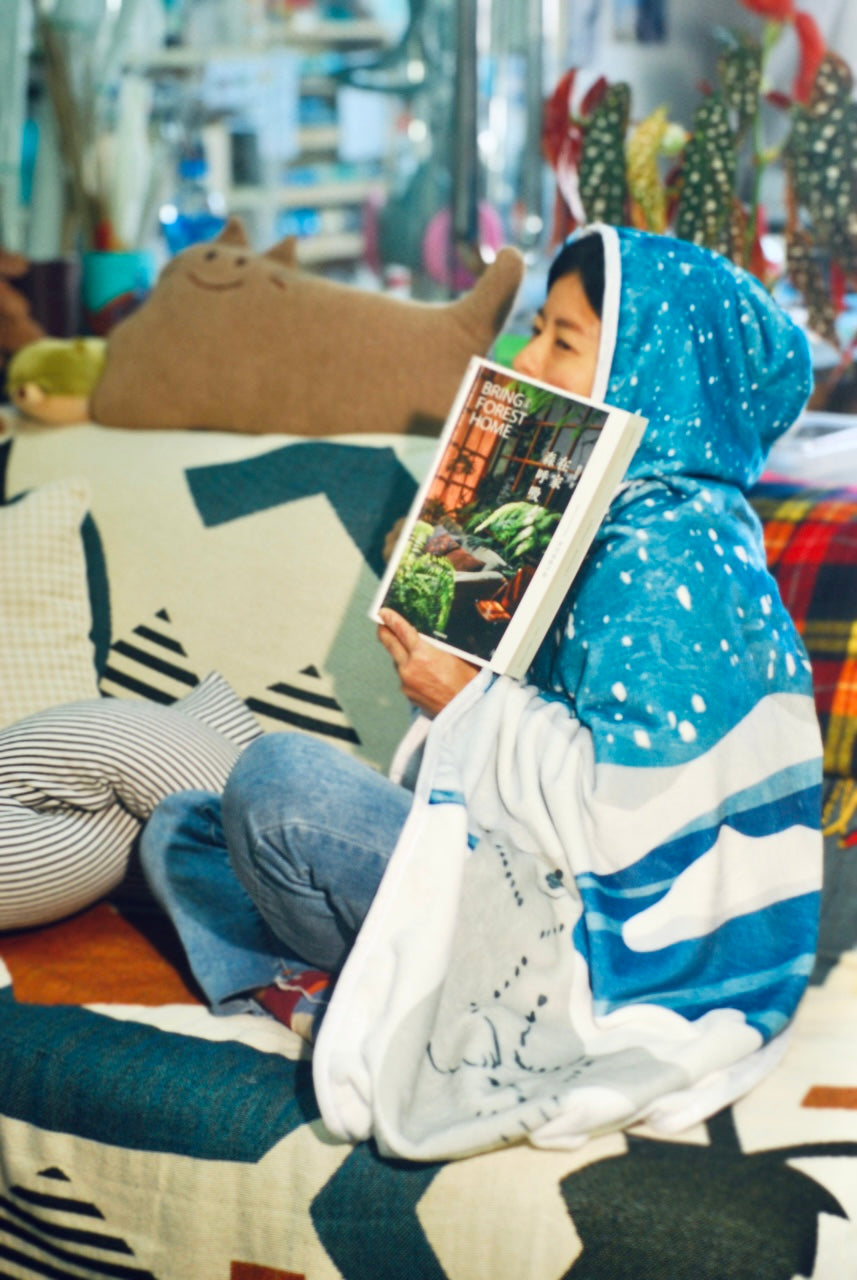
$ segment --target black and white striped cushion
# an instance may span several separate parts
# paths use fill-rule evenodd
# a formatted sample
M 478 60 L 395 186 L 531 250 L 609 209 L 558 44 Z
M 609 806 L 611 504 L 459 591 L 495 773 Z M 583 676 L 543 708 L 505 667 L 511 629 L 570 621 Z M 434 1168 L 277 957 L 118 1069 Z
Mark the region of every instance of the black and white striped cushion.
M 41 711 L 0 731 L 0 930 L 44 924 L 80 909 L 115 887 L 123 877 L 137 832 L 156 804 L 168 794 L 185 789 L 221 790 L 240 750 L 262 732 L 251 713 L 222 677 L 213 672 L 185 697 L 171 706 L 113 698 L 89 699 Z

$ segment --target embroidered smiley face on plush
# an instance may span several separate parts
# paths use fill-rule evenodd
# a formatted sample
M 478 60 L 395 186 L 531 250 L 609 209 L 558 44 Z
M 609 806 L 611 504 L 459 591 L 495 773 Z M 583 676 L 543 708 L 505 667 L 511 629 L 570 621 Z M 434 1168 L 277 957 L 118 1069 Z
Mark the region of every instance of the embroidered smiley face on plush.
M 507 317 L 523 275 L 523 260 L 515 249 L 504 248 L 468 294 L 454 302 L 438 304 L 399 299 L 324 279 L 297 266 L 293 237 L 262 254 L 252 253 L 241 222 L 232 218 L 216 240 L 184 250 L 167 264 L 146 303 L 110 331 L 104 371 L 92 397 L 92 417 L 101 424 L 134 428 L 197 428 L 319 436 L 351 432 L 435 432 L 446 415 L 470 356 L 485 354 Z

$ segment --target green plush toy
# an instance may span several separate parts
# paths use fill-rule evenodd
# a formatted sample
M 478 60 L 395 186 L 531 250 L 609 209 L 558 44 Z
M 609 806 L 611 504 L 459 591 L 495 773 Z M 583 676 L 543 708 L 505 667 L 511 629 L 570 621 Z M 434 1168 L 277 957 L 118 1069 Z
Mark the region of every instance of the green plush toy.
M 90 398 L 103 370 L 106 345 L 104 339 L 79 337 L 71 339 L 47 338 L 36 340 L 17 351 L 10 361 L 7 370 L 7 390 L 10 400 L 24 416 L 45 423 L 55 425 L 85 422 L 89 417 Z

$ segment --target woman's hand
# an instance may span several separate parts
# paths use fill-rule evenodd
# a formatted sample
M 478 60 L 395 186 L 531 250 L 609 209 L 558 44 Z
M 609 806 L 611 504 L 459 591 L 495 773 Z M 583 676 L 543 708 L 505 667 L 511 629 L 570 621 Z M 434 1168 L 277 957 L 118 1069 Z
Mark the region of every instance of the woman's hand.
M 399 676 L 402 690 L 406 697 L 430 717 L 439 713 L 465 685 L 477 675 L 480 668 L 440 649 L 430 643 L 404 618 L 393 610 L 383 609 L 380 614 L 382 622 L 378 629 L 378 638 L 391 656 Z

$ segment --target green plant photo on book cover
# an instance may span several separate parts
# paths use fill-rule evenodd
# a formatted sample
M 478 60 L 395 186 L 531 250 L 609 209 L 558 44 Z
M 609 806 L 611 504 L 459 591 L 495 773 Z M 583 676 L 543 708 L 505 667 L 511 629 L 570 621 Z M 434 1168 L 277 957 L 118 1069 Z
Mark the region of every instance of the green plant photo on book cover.
M 480 512 L 468 521 L 465 528 L 497 545 L 509 562 L 517 567 L 526 562 L 537 563 L 548 544 L 559 519 L 559 513 L 546 510 L 532 502 L 520 501 L 505 504 L 485 516 Z
M 453 568 L 444 558 L 430 554 L 422 554 L 422 549 L 433 530 L 430 524 L 420 521 L 415 526 L 399 568 L 391 583 L 388 599 L 390 606 L 400 612 L 421 631 L 429 633 L 442 633 L 446 627 L 454 595 L 455 585 Z

